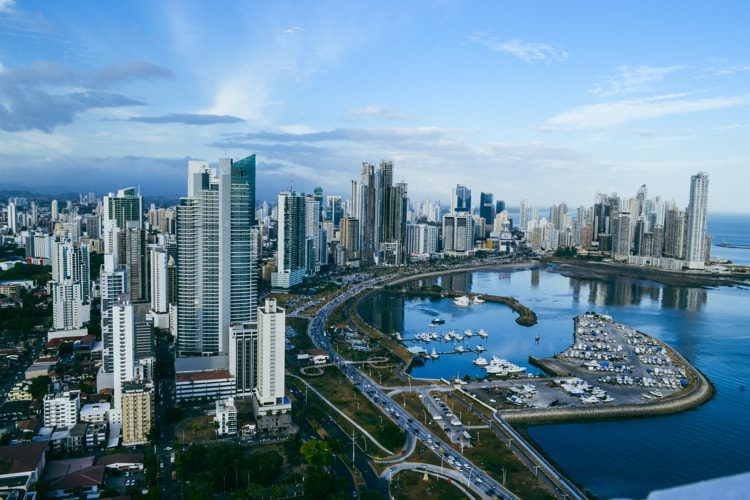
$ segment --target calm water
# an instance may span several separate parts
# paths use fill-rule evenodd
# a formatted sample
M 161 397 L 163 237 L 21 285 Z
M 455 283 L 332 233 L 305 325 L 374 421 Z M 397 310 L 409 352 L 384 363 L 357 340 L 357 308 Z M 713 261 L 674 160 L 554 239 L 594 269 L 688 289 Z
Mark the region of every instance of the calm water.
M 676 415 L 618 422 L 537 426 L 530 429 L 531 435 L 562 469 L 591 492 L 602 497 L 643 497 L 651 490 L 750 470 L 750 391 L 743 390 L 750 380 L 750 289 L 724 287 L 708 289 L 664 286 L 653 282 L 615 277 L 593 280 L 564 277 L 553 268 L 508 272 L 483 272 L 458 274 L 420 283 L 426 285 L 436 283 L 457 290 L 515 296 L 536 311 L 540 322 L 532 328 L 523 328 L 514 322 L 515 314 L 503 305 L 486 303 L 465 309 L 457 308 L 450 299 L 436 300 L 403 297 L 384 293 L 376 296 L 360 310 L 363 316 L 385 331 L 401 331 L 406 339 L 421 331 L 444 331 L 485 328 L 490 334 L 489 339 L 466 342 L 467 347 L 482 342 L 487 348 L 485 358 L 495 354 L 528 367 L 527 354 L 550 355 L 566 346 L 572 339 L 572 316 L 588 310 L 596 310 L 660 338 L 675 347 L 710 378 L 717 388 L 717 397 L 698 409 Z M 445 355 L 414 370 L 414 376 L 436 377 L 483 373 L 472 365 L 475 354 Z M 430 330 L 426 324 L 436 315 L 446 320 L 445 325 Z M 445 342 L 424 345 L 429 351 L 434 345 L 439 352 L 450 348 Z M 538 345 L 533 339 L 538 333 L 542 337 Z

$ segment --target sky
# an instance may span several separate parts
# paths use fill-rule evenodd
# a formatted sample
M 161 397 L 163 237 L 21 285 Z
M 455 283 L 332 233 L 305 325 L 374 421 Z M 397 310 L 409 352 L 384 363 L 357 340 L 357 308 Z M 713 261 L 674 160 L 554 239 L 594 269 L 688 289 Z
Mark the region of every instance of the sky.
M 691 175 L 701 170 L 710 173 L 709 210 L 724 212 L 750 212 L 745 200 L 750 173 L 750 29 L 750 1 L 432 1 L 244 2 L 132 1 L 125 2 L 0 0 L 0 187 L 21 187 L 44 192 L 105 192 L 131 185 L 140 186 L 143 195 L 185 195 L 187 160 L 258 155 L 258 198 L 270 199 L 281 189 L 311 190 L 320 184 L 326 193 L 347 195 L 364 162 L 395 161 L 395 180 L 407 182 L 412 202 L 428 197 L 447 203 L 454 184 L 468 184 L 477 200 L 482 190 L 515 206 L 522 197 L 541 207 L 564 201 L 572 206 L 592 204 L 596 191 L 633 196 L 640 185 L 686 206 Z

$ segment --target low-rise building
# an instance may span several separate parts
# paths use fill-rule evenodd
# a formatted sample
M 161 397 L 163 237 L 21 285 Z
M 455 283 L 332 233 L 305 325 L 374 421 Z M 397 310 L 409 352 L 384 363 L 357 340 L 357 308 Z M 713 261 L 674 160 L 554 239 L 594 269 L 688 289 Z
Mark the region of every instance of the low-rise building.
M 19 498 L 24 498 L 25 493 L 29 491 L 41 476 L 45 465 L 46 442 L 30 442 L 9 446 L 0 446 L 0 498 L 10 498 L 15 495 Z
M 44 415 L 44 425 L 52 427 L 64 427 L 68 428 L 76 425 L 78 418 L 78 412 L 80 408 L 80 391 L 68 391 L 56 394 L 49 394 L 45 396 L 43 401 Z
M 238 433 L 237 412 L 233 396 L 224 400 L 217 400 L 215 404 L 215 411 L 214 422 L 219 425 L 216 428 L 216 432 L 218 436 L 234 435 Z
M 214 370 L 195 372 L 182 372 L 176 374 L 176 399 L 178 403 L 183 401 L 203 399 L 210 400 L 224 399 L 233 396 L 235 392 L 235 379 L 231 375 L 229 371 L 225 369 Z
M 100 403 L 85 404 L 80 410 L 79 415 L 79 419 L 84 422 L 93 423 L 104 423 L 108 421 L 108 414 L 110 410 L 110 403 L 106 402 Z

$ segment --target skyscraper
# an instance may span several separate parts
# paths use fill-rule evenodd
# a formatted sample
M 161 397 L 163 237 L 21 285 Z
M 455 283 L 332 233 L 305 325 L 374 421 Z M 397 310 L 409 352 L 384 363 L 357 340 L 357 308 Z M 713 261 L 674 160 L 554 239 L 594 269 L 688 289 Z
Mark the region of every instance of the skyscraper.
M 496 213 L 496 207 L 493 201 L 494 197 L 492 193 L 488 193 L 480 192 L 480 203 L 479 214 L 485 221 L 484 235 L 488 234 L 492 229 Z
M 664 238 L 664 256 L 671 258 L 680 259 L 684 258 L 685 242 L 685 212 L 676 207 L 668 208 L 665 215 Z
M 709 180 L 708 174 L 704 172 L 699 172 L 691 177 L 689 204 L 687 209 L 686 218 L 685 258 L 689 269 L 703 269 L 705 266 L 706 244 L 706 222 Z
M 519 218 L 519 227 L 521 231 L 526 232 L 528 231 L 528 199 L 524 199 L 520 201 Z
M 305 196 L 299 192 L 285 191 L 278 194 L 277 217 L 278 217 L 277 270 L 272 275 L 272 287 L 281 288 L 287 289 L 301 283 L 306 270 L 305 263 Z
M 252 321 L 255 317 L 255 302 L 257 295 L 257 235 L 253 228 L 255 220 L 255 155 L 236 162 L 229 159 L 219 159 L 219 175 L 205 162 L 190 161 L 188 167 L 188 196 L 180 199 L 177 209 L 177 306 L 178 353 L 185 354 L 229 353 L 229 326 L 231 322 Z
M 103 221 L 104 253 L 116 254 L 117 239 L 116 232 L 126 230 L 128 222 L 134 222 L 139 230 L 142 228 L 142 216 L 143 212 L 142 197 L 136 191 L 135 187 L 129 187 L 118 190 L 117 193 L 110 193 L 103 198 Z
M 471 199 L 471 190 L 466 186 L 458 184 L 453 192 L 451 202 L 451 210 L 456 213 L 461 212 L 471 212 L 472 208 Z

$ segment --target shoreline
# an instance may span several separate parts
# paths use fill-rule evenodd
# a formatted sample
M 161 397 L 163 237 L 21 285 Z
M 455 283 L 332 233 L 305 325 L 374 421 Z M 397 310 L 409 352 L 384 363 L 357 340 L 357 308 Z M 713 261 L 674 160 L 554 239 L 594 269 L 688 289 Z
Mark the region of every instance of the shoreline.
M 616 275 L 652 281 L 668 286 L 705 287 L 712 286 L 738 286 L 750 284 L 750 275 L 734 273 L 724 275 L 682 271 L 671 271 L 655 268 L 650 268 L 617 263 L 590 261 L 571 259 L 551 258 L 538 261 L 542 264 L 548 264 L 556 266 L 558 270 L 563 276 L 584 279 L 596 279 L 605 276 Z

